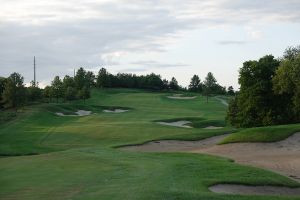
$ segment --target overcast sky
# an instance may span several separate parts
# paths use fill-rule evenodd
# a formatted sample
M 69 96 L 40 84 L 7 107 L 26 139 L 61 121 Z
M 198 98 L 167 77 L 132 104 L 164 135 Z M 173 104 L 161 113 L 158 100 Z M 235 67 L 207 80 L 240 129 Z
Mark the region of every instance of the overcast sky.
M 41 85 L 48 84 L 55 75 L 72 75 L 74 68 L 84 67 L 89 70 L 98 71 L 100 67 L 105 67 L 112 73 L 122 72 L 139 74 L 156 73 L 161 74 L 163 78 L 176 77 L 181 85 L 187 86 L 192 75 L 197 73 L 202 80 L 209 71 L 213 72 L 219 83 L 227 86 L 232 85 L 237 88 L 238 70 L 246 60 L 257 59 L 267 54 L 272 54 L 276 57 L 280 57 L 286 47 L 300 45 L 300 0 L 175 0 L 53 0 L 0 0 L 0 76 L 7 76 L 13 72 L 20 72 L 25 78 L 25 83 L 33 79 L 32 65 L 34 54 L 37 59 L 37 78 Z

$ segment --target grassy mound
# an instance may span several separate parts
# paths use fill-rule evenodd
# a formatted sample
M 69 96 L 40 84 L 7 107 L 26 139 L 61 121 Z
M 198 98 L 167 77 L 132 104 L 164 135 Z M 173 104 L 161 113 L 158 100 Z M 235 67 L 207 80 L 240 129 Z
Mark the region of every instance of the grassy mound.
M 230 143 L 243 142 L 274 142 L 278 141 L 283 140 L 295 133 L 300 131 L 300 124 L 293 124 L 289 125 L 280 125 L 276 126 L 260 127 L 253 128 L 243 129 L 230 135 L 224 139 L 221 143 L 222 144 Z

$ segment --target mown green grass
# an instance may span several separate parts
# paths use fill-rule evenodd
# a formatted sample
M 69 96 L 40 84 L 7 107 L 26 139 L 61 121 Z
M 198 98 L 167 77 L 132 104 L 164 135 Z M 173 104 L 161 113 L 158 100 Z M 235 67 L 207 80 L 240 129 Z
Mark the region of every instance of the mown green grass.
M 289 125 L 280 125 L 276 126 L 260 127 L 253 128 L 243 129 L 228 136 L 220 143 L 222 144 L 230 143 L 243 142 L 274 142 L 282 140 L 287 138 L 295 133 L 300 131 L 300 124 L 291 124 Z
M 199 128 L 189 129 L 165 126 L 155 123 L 155 120 L 163 119 L 186 118 L 201 119 L 209 121 L 223 121 L 227 107 L 212 97 L 207 104 L 205 97 L 199 96 L 195 99 L 186 101 L 169 99 L 166 93 L 157 93 L 126 89 L 94 90 L 91 98 L 84 103 L 80 101 L 61 104 L 45 104 L 28 107 L 22 116 L 10 122 L 0 125 L 0 187 L 0 199 L 116 199 L 219 199 L 253 199 L 253 197 L 214 194 L 207 189 L 210 185 L 217 183 L 239 183 L 257 185 L 284 185 L 294 187 L 300 185 L 287 178 L 268 171 L 239 165 L 227 159 L 198 154 L 180 153 L 152 153 L 130 152 L 123 151 L 114 147 L 127 144 L 143 143 L 147 141 L 162 139 L 184 139 L 195 140 L 222 134 L 235 130 L 229 126 L 219 130 L 207 130 Z M 56 111 L 73 112 L 79 109 L 92 110 L 94 114 L 83 117 L 65 117 L 55 116 Z M 131 108 L 129 112 L 123 113 L 105 113 L 101 110 L 108 107 L 120 107 Z M 255 199 L 287 199 L 289 198 L 261 197 L 255 197 Z

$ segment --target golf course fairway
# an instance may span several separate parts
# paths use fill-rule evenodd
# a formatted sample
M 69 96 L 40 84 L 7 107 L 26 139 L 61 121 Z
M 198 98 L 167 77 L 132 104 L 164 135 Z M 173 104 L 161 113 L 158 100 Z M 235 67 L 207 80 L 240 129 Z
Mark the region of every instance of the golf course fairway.
M 76 101 L 69 103 L 55 103 L 34 105 L 26 107 L 13 120 L 0 124 L 0 199 L 43 199 L 47 200 L 72 199 L 93 200 L 91 199 L 111 200 L 128 199 L 139 200 L 148 199 L 185 200 L 204 199 L 215 200 L 286 199 L 300 199 L 300 197 L 274 196 L 262 196 L 218 194 L 209 190 L 210 186 L 218 184 L 238 184 L 263 186 L 267 185 L 276 186 L 299 187 L 299 182 L 280 175 L 270 171 L 235 163 L 231 160 L 225 158 L 196 153 L 158 152 L 141 152 L 125 151 L 117 147 L 128 145 L 141 144 L 156 140 L 198 140 L 210 137 L 238 131 L 226 125 L 225 120 L 227 106 L 218 99 L 212 96 L 206 104 L 206 98 L 196 94 L 198 98 L 190 99 L 169 99 L 170 93 L 159 93 L 127 89 L 104 89 L 102 90 L 93 90 L 91 98 L 85 101 Z M 158 124 L 157 121 L 171 121 L 191 121 L 192 128 L 185 128 Z M 54 113 L 70 114 L 79 110 L 91 111 L 91 115 L 81 116 L 59 116 Z M 129 111 L 117 113 L 102 112 L 106 109 L 123 109 Z M 223 127 L 219 129 L 205 129 L 206 126 Z

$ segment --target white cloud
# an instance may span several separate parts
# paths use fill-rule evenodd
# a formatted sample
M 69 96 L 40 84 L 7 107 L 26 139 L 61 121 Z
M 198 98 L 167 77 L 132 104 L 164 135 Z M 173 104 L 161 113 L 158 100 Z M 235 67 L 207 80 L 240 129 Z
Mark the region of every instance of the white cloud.
M 147 55 L 152 52 L 166 52 L 170 44 L 174 44 L 181 37 L 188 37 L 186 31 L 210 26 L 239 25 L 244 26 L 258 24 L 284 22 L 300 22 L 300 5 L 299 0 L 269 0 L 261 1 L 255 0 L 251 1 L 229 0 L 188 0 L 184 1 L 180 0 L 80 0 L 76 1 L 70 0 L 10 0 L 1 2 L 0 13 L 0 45 L 5 48 L 0 48 L 0 64 L 5 67 L 0 67 L 0 74 L 5 75 L 17 70 L 30 80 L 31 74 L 32 57 L 36 54 L 39 64 L 39 78 L 45 80 L 57 74 L 61 75 L 69 73 L 68 69 L 80 66 L 97 66 L 102 64 L 117 65 L 130 53 L 141 54 L 147 59 Z M 262 37 L 263 33 L 255 28 L 248 31 L 250 38 L 257 39 Z M 241 44 L 248 41 L 222 40 L 220 44 Z M 167 67 L 171 65 L 157 61 L 156 66 Z M 142 66 L 151 66 L 149 63 Z M 174 63 L 171 61 L 166 63 Z

